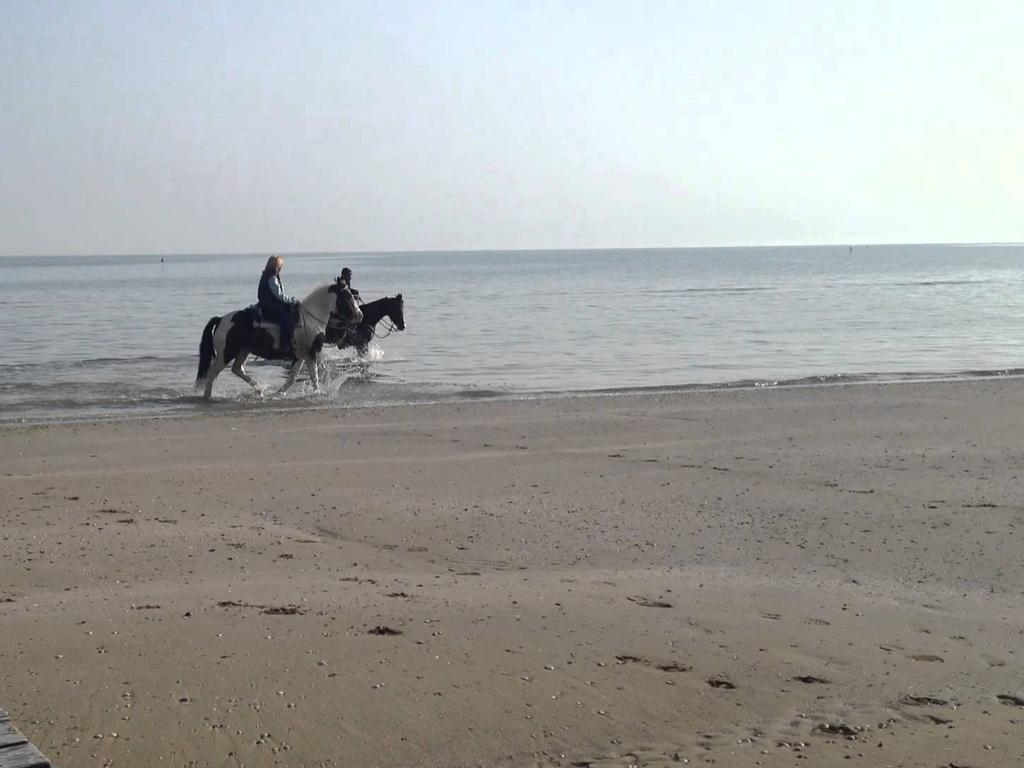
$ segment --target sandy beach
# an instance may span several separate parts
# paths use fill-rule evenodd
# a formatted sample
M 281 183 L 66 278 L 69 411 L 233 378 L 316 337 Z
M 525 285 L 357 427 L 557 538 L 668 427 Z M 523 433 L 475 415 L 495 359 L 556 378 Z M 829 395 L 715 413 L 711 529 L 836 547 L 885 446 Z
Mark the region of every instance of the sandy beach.
M 672 766 L 687 763 L 732 766 L 852 765 L 992 768 L 1024 764 L 1024 505 L 1020 485 L 1024 390 L 1020 378 L 971 381 L 608 396 L 18 428 L 1 430 L 3 523 L 0 540 L 0 704 L 24 732 L 61 768 L 84 766 Z

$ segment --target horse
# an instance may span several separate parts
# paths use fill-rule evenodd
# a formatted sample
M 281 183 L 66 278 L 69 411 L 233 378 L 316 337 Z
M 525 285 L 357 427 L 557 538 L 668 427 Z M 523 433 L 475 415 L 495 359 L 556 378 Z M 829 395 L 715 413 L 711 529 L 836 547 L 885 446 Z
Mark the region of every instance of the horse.
M 325 344 L 336 344 L 338 349 L 354 346 L 359 356 L 365 356 L 370 342 L 375 335 L 377 323 L 386 316 L 393 325 L 395 330 L 405 331 L 403 295 L 400 293 L 393 297 L 386 297 L 361 305 L 363 317 L 355 326 L 341 327 L 333 323 L 328 326 L 325 336 Z
M 230 371 L 261 393 L 261 387 L 244 371 L 244 363 L 250 354 L 269 360 L 292 359 L 280 347 L 280 327 L 277 323 L 261 322 L 258 304 L 247 308 L 211 318 L 202 332 L 195 390 L 203 387 L 205 400 L 211 399 L 213 382 L 222 370 L 234 361 Z M 295 307 L 294 311 L 298 316 L 294 331 L 294 361 L 290 367 L 285 384 L 278 391 L 278 395 L 286 392 L 293 384 L 303 364 L 307 366 L 314 388 L 319 388 L 318 357 L 323 345 L 325 330 L 329 323 L 340 324 L 344 327 L 361 321 L 364 315 L 347 287 L 336 282 L 316 288 Z

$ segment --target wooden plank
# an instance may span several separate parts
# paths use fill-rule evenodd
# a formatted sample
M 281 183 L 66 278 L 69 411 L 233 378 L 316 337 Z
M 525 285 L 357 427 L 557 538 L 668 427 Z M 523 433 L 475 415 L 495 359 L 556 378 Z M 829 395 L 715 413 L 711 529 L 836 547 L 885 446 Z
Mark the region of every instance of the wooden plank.
M 0 748 L 0 768 L 51 768 L 51 764 L 33 744 L 27 743 Z
M 11 746 L 28 742 L 27 738 L 22 734 L 8 721 L 0 722 L 0 748 Z

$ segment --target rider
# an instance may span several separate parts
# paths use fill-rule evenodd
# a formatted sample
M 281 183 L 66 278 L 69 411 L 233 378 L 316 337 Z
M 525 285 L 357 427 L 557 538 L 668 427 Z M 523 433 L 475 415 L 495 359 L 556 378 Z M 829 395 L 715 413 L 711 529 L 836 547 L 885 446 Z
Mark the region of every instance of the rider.
M 337 281 L 349 289 L 353 297 L 359 304 L 363 304 L 359 292 L 351 286 L 352 271 L 348 266 L 342 269 L 341 274 L 337 279 Z
M 281 326 L 281 347 L 283 352 L 290 353 L 293 345 L 292 340 L 293 325 L 292 320 L 292 308 L 298 301 L 284 293 L 280 277 L 280 273 L 284 265 L 284 259 L 280 256 L 272 256 L 268 260 L 261 277 L 258 289 L 258 303 L 266 318 L 277 323 Z

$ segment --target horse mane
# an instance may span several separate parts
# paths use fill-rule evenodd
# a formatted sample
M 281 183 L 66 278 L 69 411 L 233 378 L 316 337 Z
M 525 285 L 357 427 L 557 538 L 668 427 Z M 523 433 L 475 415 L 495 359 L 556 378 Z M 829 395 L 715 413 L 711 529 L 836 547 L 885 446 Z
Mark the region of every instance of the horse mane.
M 302 299 L 300 301 L 304 303 L 308 302 L 314 299 L 317 294 L 328 292 L 335 284 L 333 283 L 327 283 L 318 286 L 315 288 Z
M 360 324 L 374 326 L 386 315 L 387 315 L 392 304 L 398 302 L 404 302 L 400 293 L 395 296 L 385 296 L 362 304 L 361 308 L 364 314 L 364 318 Z M 370 315 L 376 316 L 371 320 Z

